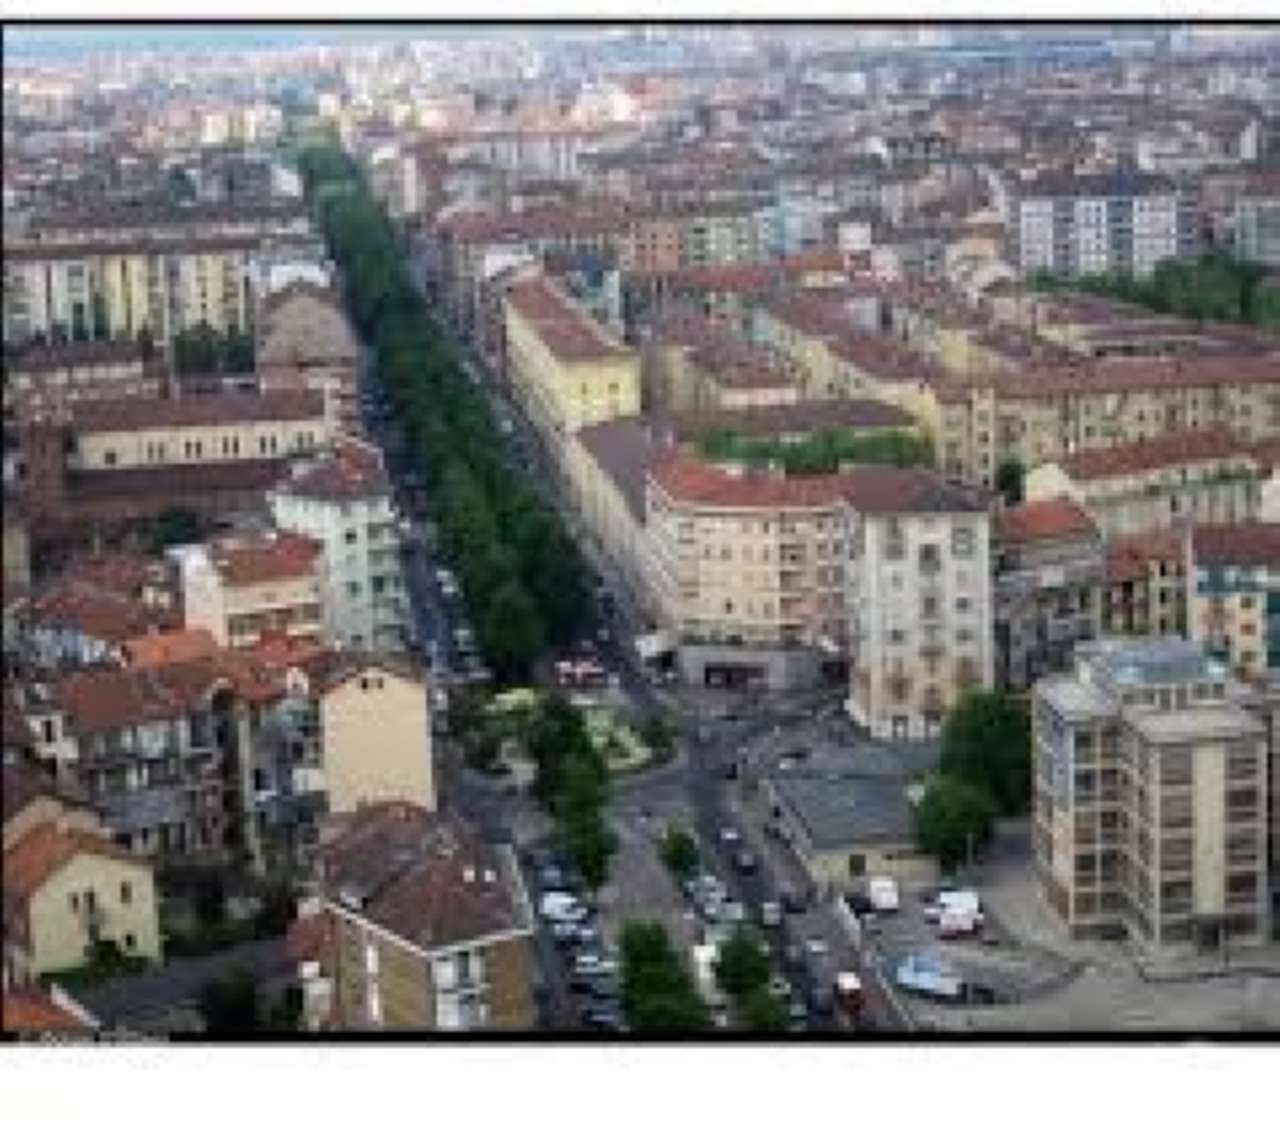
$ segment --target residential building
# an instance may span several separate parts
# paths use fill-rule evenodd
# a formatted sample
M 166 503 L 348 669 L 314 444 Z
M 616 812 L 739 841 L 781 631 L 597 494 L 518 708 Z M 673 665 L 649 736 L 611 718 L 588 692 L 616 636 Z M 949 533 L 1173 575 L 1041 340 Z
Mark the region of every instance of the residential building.
M 1053 174 L 1014 187 L 1009 235 L 1013 262 L 1025 274 L 1041 271 L 1070 275 L 1124 273 L 1144 278 L 1162 259 L 1195 256 L 1199 249 L 1196 197 L 1168 179 L 1124 170 L 1103 174 Z
M 323 544 L 309 537 L 275 530 L 220 537 L 207 544 L 181 547 L 171 551 L 181 573 L 185 627 L 208 629 L 220 647 L 252 648 L 264 639 L 279 634 L 291 639 L 322 640 L 325 632 L 324 596 L 326 589 Z
M 912 740 L 939 736 L 945 715 L 970 689 L 991 688 L 994 680 L 991 523 L 988 496 L 923 469 L 861 467 L 850 473 L 849 506 L 845 530 L 850 689 L 846 710 L 875 737 Z
M 1103 448 L 1079 451 L 1035 468 L 1026 476 L 1025 493 L 1030 501 L 1066 496 L 1084 508 L 1106 536 L 1135 534 L 1181 522 L 1223 523 L 1249 520 L 1257 515 L 1262 484 L 1272 473 L 1272 457 L 1224 431 L 1169 433 L 1160 438 Z
M 1209 654 L 1224 663 L 1241 679 L 1258 679 L 1267 673 L 1280 672 L 1280 524 L 1245 521 L 1229 524 L 1193 526 L 1186 541 L 1188 554 L 1185 572 L 1187 619 L 1190 638 L 1204 645 Z
M 56 346 L 32 346 L 12 351 L 5 357 L 4 418 L 20 424 L 38 418 L 55 420 L 66 418 L 72 403 L 81 400 L 96 401 L 137 398 L 153 400 L 164 393 L 164 381 L 160 370 L 140 343 L 132 341 L 71 342 Z
M 512 849 L 490 844 L 455 817 L 433 814 L 413 805 L 399 802 L 366 806 L 348 817 L 336 838 L 321 849 L 316 867 L 321 891 L 313 963 L 304 964 L 304 993 L 317 1009 L 307 1019 L 309 1027 L 335 1030 L 508 1031 L 532 1028 L 535 1018 L 532 939 L 536 924 Z
M 1236 198 L 1233 231 L 1235 254 L 1240 258 L 1274 268 L 1280 266 L 1280 177 L 1273 172 L 1268 177 L 1259 176 Z
M 1074 937 L 1125 937 L 1150 956 L 1185 953 L 1208 947 L 1231 952 L 1270 937 L 1267 829 L 1270 738 L 1253 700 L 1194 642 L 1152 636 L 1142 640 L 1104 639 L 1078 648 L 1075 673 L 1041 679 L 1033 695 L 1033 842 L 1036 874 L 1046 902 Z
M 558 285 L 543 276 L 513 283 L 505 298 L 506 347 L 512 385 L 526 413 L 553 454 L 562 450 L 568 436 L 581 428 L 640 411 L 640 376 L 638 355 L 582 312 Z
M 380 651 L 405 649 L 412 637 L 413 623 L 400 564 L 400 539 L 392 488 L 376 448 L 352 439 L 343 439 L 331 454 L 310 462 L 296 464 L 291 475 L 269 492 L 268 501 L 274 522 L 281 529 L 310 537 L 324 546 L 326 632 L 329 639 L 357 649 Z
M 1185 583 L 1185 527 L 1175 527 L 1112 538 L 1106 542 L 1105 590 L 1102 600 L 1102 632 L 1106 635 L 1186 635 L 1187 613 Z
M 101 813 L 74 789 L 58 782 L 34 762 L 34 755 L 31 748 L 23 756 L 5 760 L 3 770 L 3 847 L 6 852 L 29 832 L 44 824 L 54 824 L 65 829 L 90 833 L 104 833 Z M 5 695 L 5 717 L 6 727 L 11 721 L 26 724 L 17 700 Z M 27 743 L 29 748 L 34 735 L 28 734 Z
M 1105 564 L 1104 546 L 1094 523 L 1080 507 L 1064 498 L 1022 504 L 997 511 L 993 519 L 994 609 L 996 683 L 1003 688 L 1026 692 L 1043 675 L 1068 668 L 1075 645 L 1099 635 Z
M 5 982 L 25 986 L 45 974 L 86 964 L 96 943 L 113 942 L 124 955 L 160 961 L 161 955 L 157 900 L 152 864 L 95 833 L 64 827 L 53 821 L 36 825 L 3 852 Z

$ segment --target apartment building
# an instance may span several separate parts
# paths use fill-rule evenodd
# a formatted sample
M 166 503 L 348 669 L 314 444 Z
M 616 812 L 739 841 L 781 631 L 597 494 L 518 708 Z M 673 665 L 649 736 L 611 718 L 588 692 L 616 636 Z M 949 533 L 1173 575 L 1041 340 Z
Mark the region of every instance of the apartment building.
M 1110 538 L 1106 544 L 1106 565 L 1102 605 L 1102 632 L 1107 636 L 1186 635 L 1187 613 L 1185 583 L 1185 527 L 1175 527 Z
M 344 646 L 375 651 L 403 651 L 412 637 L 412 619 L 400 564 L 400 539 L 391 485 L 377 448 L 346 438 L 326 457 L 295 465 L 292 473 L 268 494 L 268 505 L 277 528 L 311 538 L 324 546 L 326 635 Z
M 561 287 L 544 276 L 519 280 L 508 289 L 504 302 L 507 357 L 512 385 L 524 410 L 552 453 L 561 451 L 569 435 L 584 427 L 640 412 L 640 368 L 638 355 L 583 312 Z
M 647 474 L 644 508 L 649 543 L 648 582 L 662 624 L 679 639 L 678 657 L 685 679 L 695 685 L 766 686 L 774 688 L 814 682 L 824 661 L 838 664 L 844 659 L 846 628 L 844 607 L 846 476 L 832 475 L 793 478 L 736 467 L 719 467 L 677 452 L 658 458 Z
M 1274 268 L 1280 266 L 1280 177 L 1273 173 L 1268 176 L 1256 176 L 1236 199 L 1234 212 L 1233 237 L 1234 252 L 1240 258 Z
M 222 536 L 206 544 L 178 547 L 170 551 L 180 570 L 185 628 L 209 630 L 220 647 L 250 648 L 273 636 L 318 641 L 325 637 L 324 599 L 327 588 L 323 543 L 297 533 L 272 531 Z
M 1270 455 L 1222 431 L 1168 433 L 1161 438 L 1097 449 L 1077 451 L 1054 462 L 1045 462 L 1026 475 L 1026 497 L 1032 501 L 1065 496 L 1082 506 L 1106 536 L 1135 534 L 1181 522 L 1221 523 L 1249 520 L 1257 515 L 1262 483 L 1273 474 Z
M 1161 259 L 1194 256 L 1200 250 L 1195 196 L 1167 178 L 1123 170 L 1101 174 L 1052 174 L 1011 188 L 1010 254 L 1015 265 L 1025 274 L 1040 271 L 1071 275 L 1117 272 L 1143 277 L 1150 274 Z
M 3 851 L 5 984 L 29 985 L 43 975 L 80 966 L 89 961 L 94 945 L 113 942 L 125 956 L 161 961 L 158 903 L 151 862 L 133 854 L 99 834 L 49 820 L 34 826 Z
M 336 838 L 323 847 L 316 863 L 321 895 L 311 923 L 302 918 L 295 926 L 312 926 L 315 941 L 302 968 L 308 1028 L 341 1031 L 380 1030 L 440 1031 L 527 1030 L 535 1024 L 532 937 L 537 925 L 511 848 L 488 843 L 460 820 L 404 803 L 369 805 L 351 815 Z
M 153 399 L 160 397 L 165 389 L 164 376 L 140 343 L 133 341 L 102 341 L 98 342 L 75 342 L 57 346 L 32 346 L 7 352 L 4 366 L 3 406 L 5 420 L 21 425 L 32 419 L 64 419 L 75 401 L 136 398 Z
M 1033 694 L 1033 836 L 1035 867 L 1043 896 L 1068 931 L 1075 937 L 1125 937 L 1149 954 L 1183 953 L 1206 948 L 1230 951 L 1270 937 L 1267 838 L 1270 742 L 1256 704 L 1196 642 L 1153 637 L 1138 640 L 1105 639 L 1078 648 L 1075 673 L 1041 679 Z
M 877 738 L 914 739 L 936 737 L 947 713 L 969 689 L 992 687 L 994 675 L 994 646 L 989 498 L 924 469 L 864 467 L 851 472 L 845 535 L 850 684 L 847 712 Z
M 1228 665 L 1238 678 L 1255 680 L 1280 670 L 1280 524 L 1243 520 L 1232 524 L 1196 525 L 1185 540 L 1188 555 L 1185 569 L 1187 622 L 1190 638 L 1202 644 L 1210 655 Z
M 1027 503 L 998 511 L 993 518 L 994 610 L 996 683 L 1003 688 L 1026 692 L 1044 674 L 1067 669 L 1075 644 L 1098 637 L 1101 620 L 1105 559 L 1103 542 L 1093 521 L 1080 507 L 1064 498 Z
M 104 208 L 96 213 L 49 214 L 32 217 L 27 235 L 6 236 L 4 252 L 4 342 L 137 338 L 145 334 L 167 351 L 174 334 L 204 323 L 220 332 L 249 330 L 253 322 L 253 301 L 247 281 L 250 260 L 263 241 L 307 234 L 310 223 L 299 204 L 247 208 L 240 204 L 204 206 L 168 211 L 151 208 Z
M 326 416 L 337 427 L 357 435 L 362 430 L 357 392 L 358 342 L 336 292 L 305 281 L 295 281 L 267 295 L 260 304 L 256 326 L 256 367 L 259 390 L 264 393 L 307 390 L 318 391 L 324 396 Z
M 45 682 L 27 679 L 14 684 L 15 706 L 32 730 L 33 757 L 52 770 L 61 786 L 78 789 L 101 813 L 104 828 L 122 847 L 168 857 L 219 860 L 243 852 L 255 867 L 272 860 L 286 866 L 306 860 L 324 814 L 352 812 L 365 803 L 399 800 L 434 809 L 435 791 L 428 696 L 423 675 L 415 668 L 380 657 L 276 640 L 253 649 L 221 650 L 195 658 L 163 659 L 129 667 L 99 666 Z M 376 729 L 379 741 L 371 747 L 368 734 Z

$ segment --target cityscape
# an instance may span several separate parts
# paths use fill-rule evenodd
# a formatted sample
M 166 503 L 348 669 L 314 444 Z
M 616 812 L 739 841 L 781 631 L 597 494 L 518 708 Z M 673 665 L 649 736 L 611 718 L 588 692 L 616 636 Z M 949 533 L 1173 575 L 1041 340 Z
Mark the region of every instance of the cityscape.
M 1280 1031 L 1280 28 L 1274 23 L 350 23 L 62 25 L 6 23 L 3 77 L 3 1033 L 21 1041 L 523 1037 L 604 1044 L 651 1040 L 806 1042 L 1104 1037 L 1271 1037 Z

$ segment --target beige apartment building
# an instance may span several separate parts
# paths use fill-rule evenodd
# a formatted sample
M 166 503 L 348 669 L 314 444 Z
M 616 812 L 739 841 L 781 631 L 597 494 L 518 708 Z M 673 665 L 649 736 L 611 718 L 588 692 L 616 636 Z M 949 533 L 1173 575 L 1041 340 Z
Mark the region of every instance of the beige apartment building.
M 488 844 L 459 820 L 403 803 L 367 805 L 344 821 L 335 839 L 321 849 L 317 869 L 321 895 L 313 913 L 295 923 L 294 933 L 310 936 L 301 965 L 308 1029 L 343 1031 L 525 1031 L 535 1026 L 533 935 L 536 925 L 516 860 L 509 847 Z
M 1106 545 L 1106 564 L 1101 602 L 1103 635 L 1185 635 L 1187 628 L 1187 606 L 1185 586 L 1186 548 L 1186 530 L 1182 526 L 1111 538 Z
M 256 394 L 220 393 L 177 399 L 138 399 L 80 401 L 72 406 L 70 425 L 76 441 L 67 463 L 75 471 L 102 471 L 269 460 L 309 454 L 328 445 L 336 429 L 326 415 L 322 394 L 306 391 Z
M 1185 522 L 1226 523 L 1248 520 L 1257 516 L 1262 484 L 1273 472 L 1270 457 L 1224 431 L 1174 432 L 1158 438 L 1105 448 L 1078 451 L 1034 468 L 1025 479 L 1026 498 L 1034 501 L 1066 496 L 1084 508 L 1106 537 L 1136 534 Z
M 1036 873 L 1046 901 L 1075 937 L 1126 937 L 1149 954 L 1188 952 L 1205 948 L 1231 950 L 1267 939 L 1270 925 L 1267 831 L 1270 741 L 1255 701 L 1198 644 L 1178 639 L 1150 637 L 1142 640 L 1105 639 L 1078 648 L 1075 673 L 1041 680 L 1033 695 L 1033 840 Z
M 324 638 L 323 594 L 324 590 L 323 543 L 292 533 L 271 531 L 259 534 L 228 535 L 205 545 L 179 547 L 171 551 L 181 571 L 185 628 L 206 628 L 220 647 L 249 648 L 272 636 L 318 641 Z
M 701 685 L 756 685 L 776 687 L 812 680 L 823 656 L 835 664 L 843 660 L 847 627 L 844 608 L 846 475 L 793 477 L 709 464 L 688 455 L 666 453 L 649 470 L 645 489 L 649 582 L 661 623 L 679 639 L 679 659 L 687 681 Z
M 506 345 L 511 381 L 528 417 L 542 434 L 550 452 L 561 452 L 568 436 L 581 428 L 640 412 L 640 377 L 638 356 L 573 302 L 559 285 L 542 275 L 514 283 L 505 296 Z
M 437 808 L 427 687 L 423 674 L 399 662 L 380 657 L 351 660 L 313 681 L 311 691 L 318 704 L 318 719 L 321 736 L 315 768 L 319 770 L 319 787 L 303 788 L 301 792 L 323 792 L 329 814 L 354 813 L 360 806 L 402 800 L 432 812 Z M 377 734 L 376 749 L 370 746 L 370 734 Z
M 875 737 L 911 740 L 938 736 L 946 714 L 969 690 L 993 686 L 994 658 L 990 500 L 986 495 L 921 469 L 862 467 L 851 473 L 845 534 L 850 686 L 846 710 Z

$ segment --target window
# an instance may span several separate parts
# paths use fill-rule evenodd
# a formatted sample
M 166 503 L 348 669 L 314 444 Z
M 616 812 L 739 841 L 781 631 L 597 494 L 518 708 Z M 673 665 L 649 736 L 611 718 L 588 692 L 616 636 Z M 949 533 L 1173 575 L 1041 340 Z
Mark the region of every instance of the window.
M 69 900 L 70 908 L 73 913 L 78 913 L 79 909 L 79 895 L 73 891 L 69 896 Z
M 131 882 L 125 881 L 120 884 L 120 901 L 125 905 L 130 905 L 132 898 Z
M 346 544 L 355 544 L 359 535 L 355 529 L 349 529 L 344 534 L 344 540 Z
M 973 557 L 975 545 L 975 534 L 973 529 L 968 527 L 957 527 L 952 529 L 952 555 L 957 558 L 965 559 Z
M 130 933 L 126 933 L 124 936 L 124 945 L 127 950 L 133 950 L 136 944 L 136 940 L 134 934 Z
M 115 466 L 117 461 L 117 456 L 115 450 L 108 450 L 104 452 L 103 459 L 106 466 Z

